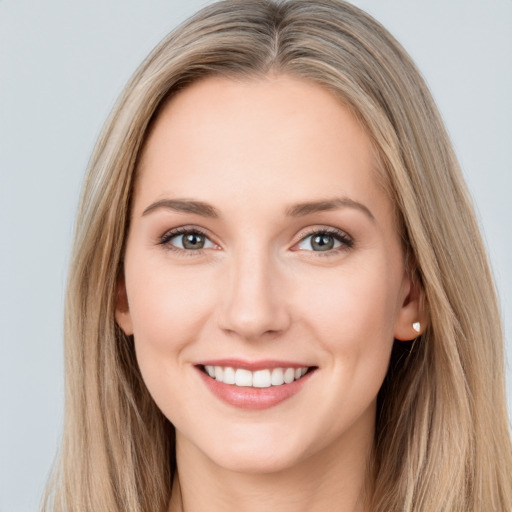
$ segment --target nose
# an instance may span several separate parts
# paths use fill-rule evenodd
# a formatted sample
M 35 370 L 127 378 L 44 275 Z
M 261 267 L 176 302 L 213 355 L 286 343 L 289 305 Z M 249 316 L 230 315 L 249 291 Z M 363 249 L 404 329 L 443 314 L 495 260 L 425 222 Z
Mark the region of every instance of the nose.
M 242 251 L 230 261 L 226 281 L 221 285 L 219 305 L 219 327 L 226 332 L 233 333 L 246 340 L 256 340 L 273 335 L 281 334 L 287 330 L 291 321 L 290 313 L 286 298 L 286 291 L 282 277 L 276 264 L 272 262 L 272 258 L 261 251 Z

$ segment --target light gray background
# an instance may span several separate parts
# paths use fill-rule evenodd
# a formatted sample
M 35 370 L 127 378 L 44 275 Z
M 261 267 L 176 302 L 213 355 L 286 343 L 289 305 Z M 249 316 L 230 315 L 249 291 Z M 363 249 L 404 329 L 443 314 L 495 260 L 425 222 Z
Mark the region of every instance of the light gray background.
M 73 219 L 84 169 L 102 123 L 130 74 L 154 45 L 178 23 L 207 2 L 200 0 L 90 0 L 81 2 L 65 0 L 0 0 L 0 512 L 35 512 L 60 436 L 63 407 L 62 304 Z M 512 359 L 512 28 L 512 0 L 474 0 L 362 0 L 353 2 L 375 16 L 401 41 L 423 71 L 444 117 L 476 203 L 489 250 L 501 298 L 508 343 L 509 366 Z M 509 369 L 509 398 L 512 394 L 512 377 Z

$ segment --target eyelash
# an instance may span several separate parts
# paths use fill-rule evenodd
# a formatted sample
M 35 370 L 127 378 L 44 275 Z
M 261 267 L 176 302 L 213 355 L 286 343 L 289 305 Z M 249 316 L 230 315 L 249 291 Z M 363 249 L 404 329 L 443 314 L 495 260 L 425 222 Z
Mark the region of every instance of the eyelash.
M 306 251 L 314 253 L 318 256 L 327 257 L 352 249 L 354 245 L 354 240 L 345 232 L 335 228 L 325 228 L 321 229 L 313 229 L 304 234 L 295 245 L 304 242 L 308 237 L 323 235 L 331 236 L 341 244 L 339 247 L 324 251 Z M 209 240 L 208 235 L 200 229 L 195 227 L 180 227 L 166 232 L 160 239 L 158 244 L 166 247 L 168 250 L 175 251 L 188 256 L 193 256 L 200 252 L 204 249 L 184 249 L 176 247 L 169 243 L 172 239 L 181 235 L 186 235 L 193 234 L 202 236 Z
M 193 256 L 201 252 L 202 249 L 183 249 L 175 246 L 169 243 L 172 239 L 181 235 L 186 235 L 193 234 L 202 236 L 209 240 L 208 236 L 205 232 L 198 228 L 186 227 L 181 227 L 169 231 L 164 234 L 159 241 L 159 245 L 165 246 L 167 250 L 179 252 L 181 254 L 188 256 Z
M 315 251 L 311 250 L 306 252 L 315 253 L 315 256 L 326 257 L 333 256 L 345 251 L 352 249 L 354 245 L 354 240 L 348 234 L 341 230 L 334 228 L 324 228 L 320 229 L 313 229 L 302 236 L 296 245 L 313 236 L 325 235 L 330 236 L 342 244 L 338 247 L 325 251 Z

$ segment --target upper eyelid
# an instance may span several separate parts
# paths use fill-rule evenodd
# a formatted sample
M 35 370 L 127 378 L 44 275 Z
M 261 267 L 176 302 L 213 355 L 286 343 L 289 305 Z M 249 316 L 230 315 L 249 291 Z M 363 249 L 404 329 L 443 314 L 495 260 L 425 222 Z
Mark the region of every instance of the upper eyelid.
M 307 230 L 306 232 L 302 232 L 301 234 L 296 236 L 296 240 L 294 244 L 298 243 L 308 237 L 317 234 L 321 234 L 323 233 L 331 235 L 337 235 L 341 237 L 346 238 L 353 240 L 352 236 L 344 230 L 338 228 L 332 227 L 326 227 L 328 226 L 322 227 L 318 226 L 313 228 L 306 228 Z
M 170 238 L 184 234 L 189 233 L 198 233 L 210 239 L 212 238 L 208 231 L 202 228 L 196 226 L 187 225 L 181 226 L 174 228 L 168 229 L 158 238 L 162 239 L 166 238 Z

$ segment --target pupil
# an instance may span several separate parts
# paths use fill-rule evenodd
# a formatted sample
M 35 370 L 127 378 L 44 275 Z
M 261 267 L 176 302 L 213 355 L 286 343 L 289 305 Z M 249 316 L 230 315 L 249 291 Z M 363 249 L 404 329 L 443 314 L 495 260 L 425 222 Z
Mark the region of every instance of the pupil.
M 183 239 L 183 244 L 184 248 L 191 249 L 195 249 L 202 248 L 204 245 L 204 237 L 205 236 L 197 234 L 192 233 L 185 235 Z
M 311 244 L 313 249 L 320 251 L 326 251 L 332 249 L 334 245 L 334 240 L 332 236 L 328 235 L 316 235 L 312 240 Z

